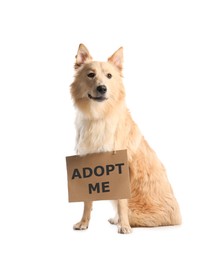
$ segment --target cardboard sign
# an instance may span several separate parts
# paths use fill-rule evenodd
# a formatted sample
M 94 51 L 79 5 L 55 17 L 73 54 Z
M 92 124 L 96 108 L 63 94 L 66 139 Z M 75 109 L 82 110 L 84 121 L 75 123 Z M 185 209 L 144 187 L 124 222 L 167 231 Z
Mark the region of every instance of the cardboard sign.
M 84 156 L 72 156 L 66 157 L 67 170 L 68 176 L 68 186 L 69 202 L 87 201 L 102 200 L 113 200 L 126 198 L 130 198 L 130 191 L 129 172 L 127 156 L 127 150 L 118 150 L 120 151 L 89 154 Z

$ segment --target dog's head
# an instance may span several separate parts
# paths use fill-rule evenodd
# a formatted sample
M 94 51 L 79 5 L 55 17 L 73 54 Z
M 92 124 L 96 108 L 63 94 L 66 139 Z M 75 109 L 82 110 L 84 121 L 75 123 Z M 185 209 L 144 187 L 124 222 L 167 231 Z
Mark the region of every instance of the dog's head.
M 86 47 L 82 44 L 80 44 L 76 57 L 75 67 L 76 73 L 74 82 L 71 85 L 71 94 L 77 107 L 85 116 L 95 118 L 101 118 L 105 116 L 120 105 L 124 99 L 125 93 L 122 81 L 122 79 L 123 47 L 119 48 L 108 60 L 107 62 L 103 62 L 93 61 L 92 57 Z

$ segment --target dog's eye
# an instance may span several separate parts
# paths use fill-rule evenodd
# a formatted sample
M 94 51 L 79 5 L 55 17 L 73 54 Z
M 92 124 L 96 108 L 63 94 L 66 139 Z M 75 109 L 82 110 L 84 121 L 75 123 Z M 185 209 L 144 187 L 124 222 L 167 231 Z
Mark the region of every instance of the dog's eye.
M 95 77 L 95 73 L 92 72 L 86 75 L 90 78 L 94 78 Z
M 112 78 L 112 74 L 108 73 L 107 76 L 107 78 L 111 79 Z

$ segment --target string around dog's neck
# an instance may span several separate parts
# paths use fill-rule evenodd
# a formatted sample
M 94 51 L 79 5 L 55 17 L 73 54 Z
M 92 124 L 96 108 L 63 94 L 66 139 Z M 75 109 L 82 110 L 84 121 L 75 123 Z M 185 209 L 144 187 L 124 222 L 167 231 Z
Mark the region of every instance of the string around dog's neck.
M 117 132 L 116 130 L 114 138 L 113 151 L 113 155 L 117 154 L 116 153 L 117 148 L 116 150 L 116 144 L 117 136 L 116 138 Z

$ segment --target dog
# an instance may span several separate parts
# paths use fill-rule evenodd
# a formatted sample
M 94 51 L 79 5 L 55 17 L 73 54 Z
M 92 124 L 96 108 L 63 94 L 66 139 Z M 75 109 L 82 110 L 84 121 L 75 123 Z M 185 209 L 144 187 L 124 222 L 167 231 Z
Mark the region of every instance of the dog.
M 118 232 L 123 234 L 132 233 L 132 227 L 152 227 L 172 225 L 177 225 L 181 224 L 181 216 L 179 206 L 167 177 L 165 169 L 155 153 L 144 138 L 135 122 L 133 120 L 125 104 L 125 90 L 122 79 L 123 61 L 123 47 L 119 48 L 113 55 L 108 58 L 107 62 L 102 62 L 94 61 L 87 48 L 82 44 L 80 44 L 78 50 L 74 67 L 75 69 L 75 77 L 70 89 L 71 95 L 75 106 L 77 110 L 76 119 L 76 131 L 77 135 L 76 144 L 77 154 L 82 155 L 93 153 L 127 149 L 130 177 L 131 199 L 121 199 L 116 201 L 117 215 L 108 221 L 112 224 L 116 224 L 118 228 Z M 73 229 L 80 230 L 84 230 L 88 228 L 93 202 L 84 202 L 84 209 L 81 221 L 74 225 Z

